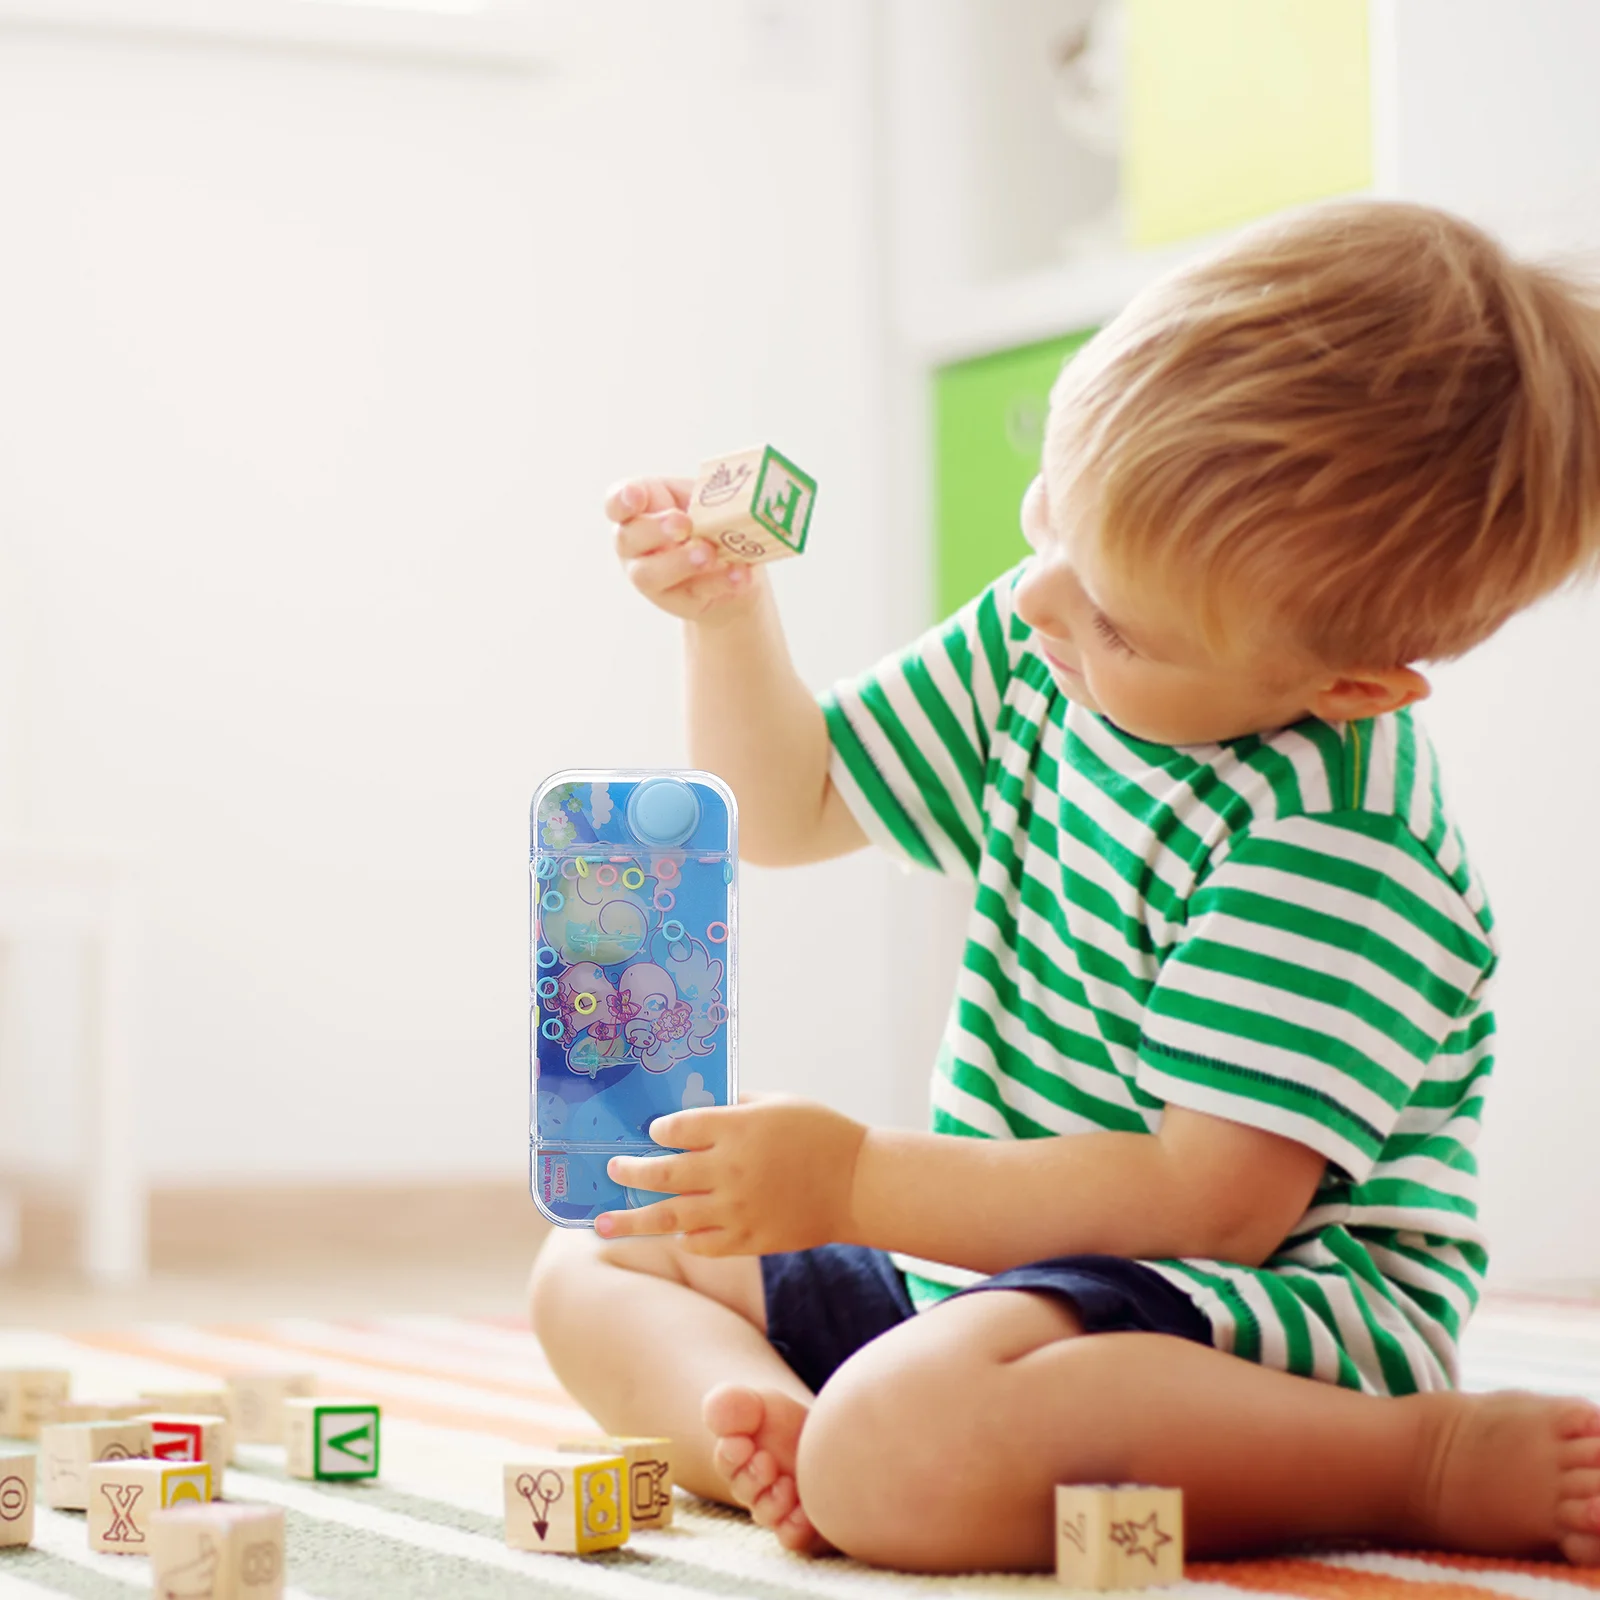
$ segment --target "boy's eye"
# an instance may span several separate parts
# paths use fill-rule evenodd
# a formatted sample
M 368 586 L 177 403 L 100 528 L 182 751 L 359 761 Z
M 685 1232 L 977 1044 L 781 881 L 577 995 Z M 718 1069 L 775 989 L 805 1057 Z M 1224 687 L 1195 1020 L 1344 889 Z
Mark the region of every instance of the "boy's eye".
M 1093 626 L 1108 646 L 1119 653 L 1132 654 L 1132 649 L 1117 631 L 1115 627 L 1103 613 L 1097 612 L 1093 619 Z

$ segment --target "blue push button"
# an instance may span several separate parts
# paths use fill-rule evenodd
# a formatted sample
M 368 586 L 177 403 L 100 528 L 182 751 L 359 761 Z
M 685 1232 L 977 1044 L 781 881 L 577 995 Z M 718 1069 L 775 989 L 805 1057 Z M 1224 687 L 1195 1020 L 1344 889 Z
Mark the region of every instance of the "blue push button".
M 675 778 L 649 779 L 638 785 L 630 798 L 627 811 L 627 821 L 631 832 L 643 844 L 662 847 L 679 845 L 692 834 L 700 818 L 700 803 L 691 786 Z

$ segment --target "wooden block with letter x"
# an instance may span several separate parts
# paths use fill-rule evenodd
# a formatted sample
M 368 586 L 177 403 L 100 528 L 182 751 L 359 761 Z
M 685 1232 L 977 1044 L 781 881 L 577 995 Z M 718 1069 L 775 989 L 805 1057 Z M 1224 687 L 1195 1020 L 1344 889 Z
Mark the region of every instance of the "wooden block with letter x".
M 11 1367 L 0 1369 L 0 1436 L 36 1439 L 40 1428 L 58 1404 L 68 1398 L 70 1391 L 70 1373 L 61 1369 Z
M 155 1461 L 99 1462 L 88 1467 L 88 1526 L 90 1547 L 98 1552 L 116 1554 L 147 1554 L 149 1549 L 149 1520 L 152 1512 L 181 1504 L 205 1505 L 212 1495 L 212 1468 L 206 1463 L 169 1464 Z
M 672 1523 L 672 1441 L 665 1437 L 597 1436 L 592 1438 L 563 1441 L 558 1447 L 561 1452 L 604 1456 L 621 1455 L 626 1467 L 631 1530 L 667 1528 Z
M 711 541 L 724 559 L 751 565 L 804 552 L 816 490 L 816 481 L 770 446 L 759 446 L 704 462 L 687 506 L 695 536 Z
M 338 1480 L 375 1478 L 379 1473 L 380 1407 L 360 1399 L 290 1398 L 283 1403 L 289 1475 L 299 1478 Z
M 281 1508 L 256 1504 L 187 1505 L 153 1513 L 149 1519 L 149 1545 L 155 1594 L 159 1600 L 281 1600 L 284 1590 L 284 1513 Z
M 584 1456 L 567 1451 L 530 1452 L 504 1467 L 506 1543 L 518 1549 L 579 1555 L 625 1545 L 631 1532 L 625 1463 L 620 1455 Z
M 1077 1589 L 1118 1590 L 1183 1582 L 1183 1538 L 1182 1495 L 1179 1489 L 1129 1484 L 1057 1486 L 1055 1493 L 1057 1578 Z
M 35 1483 L 36 1461 L 34 1455 L 30 1454 L 0 1454 L 0 1547 L 31 1544 L 33 1538 L 35 1518 Z
M 39 1457 L 44 1474 L 38 1491 L 46 1504 L 55 1509 L 87 1510 L 88 1501 L 88 1467 L 95 1462 L 141 1460 L 150 1458 L 150 1429 L 142 1420 L 47 1424 L 40 1432 Z

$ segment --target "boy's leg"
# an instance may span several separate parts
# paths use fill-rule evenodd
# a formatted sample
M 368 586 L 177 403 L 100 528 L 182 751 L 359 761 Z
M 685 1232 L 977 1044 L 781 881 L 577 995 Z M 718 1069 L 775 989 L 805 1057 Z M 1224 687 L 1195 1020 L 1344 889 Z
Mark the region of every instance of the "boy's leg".
M 1053 1486 L 1061 1482 L 1144 1482 L 1184 1490 L 1187 1545 L 1193 1555 L 1237 1554 L 1325 1536 L 1600 1563 L 1600 1411 L 1587 1402 L 1521 1394 L 1373 1397 L 1275 1371 L 1181 1338 L 1147 1333 L 1082 1333 L 1066 1301 L 1025 1291 L 988 1291 L 953 1299 L 877 1339 L 840 1368 L 816 1401 L 801 1438 L 797 1473 L 801 1503 L 820 1535 L 861 1560 L 918 1570 L 1028 1569 L 1053 1564 Z
M 711 1461 L 716 1438 L 702 1420 L 701 1407 L 708 1392 L 727 1383 L 809 1407 L 811 1393 L 767 1340 L 760 1260 L 755 1257 L 705 1258 L 684 1252 L 671 1237 L 605 1241 L 585 1230 L 558 1230 L 548 1237 L 536 1260 L 530 1285 L 530 1309 L 535 1330 L 563 1387 L 609 1432 L 662 1435 L 674 1439 L 676 1479 L 697 1494 L 737 1504 L 725 1474 Z M 774 1406 L 787 1414 L 776 1420 L 798 1435 L 800 1412 Z M 791 1502 L 763 1507 L 775 1522 L 792 1510 Z

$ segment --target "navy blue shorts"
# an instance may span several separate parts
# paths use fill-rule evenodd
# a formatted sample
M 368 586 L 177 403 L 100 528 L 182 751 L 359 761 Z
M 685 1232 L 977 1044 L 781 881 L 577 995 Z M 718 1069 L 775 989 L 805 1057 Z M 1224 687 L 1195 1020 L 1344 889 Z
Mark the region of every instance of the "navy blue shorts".
M 831 1244 L 805 1251 L 764 1255 L 761 1263 L 769 1341 L 814 1394 L 857 1349 L 917 1314 L 902 1276 L 886 1252 L 862 1246 Z M 1133 1331 L 1172 1334 L 1210 1346 L 1210 1322 L 1188 1296 L 1141 1263 L 1109 1255 L 1079 1254 L 1032 1263 L 994 1275 L 958 1295 L 1002 1289 L 1040 1291 L 1067 1299 L 1087 1332 Z

